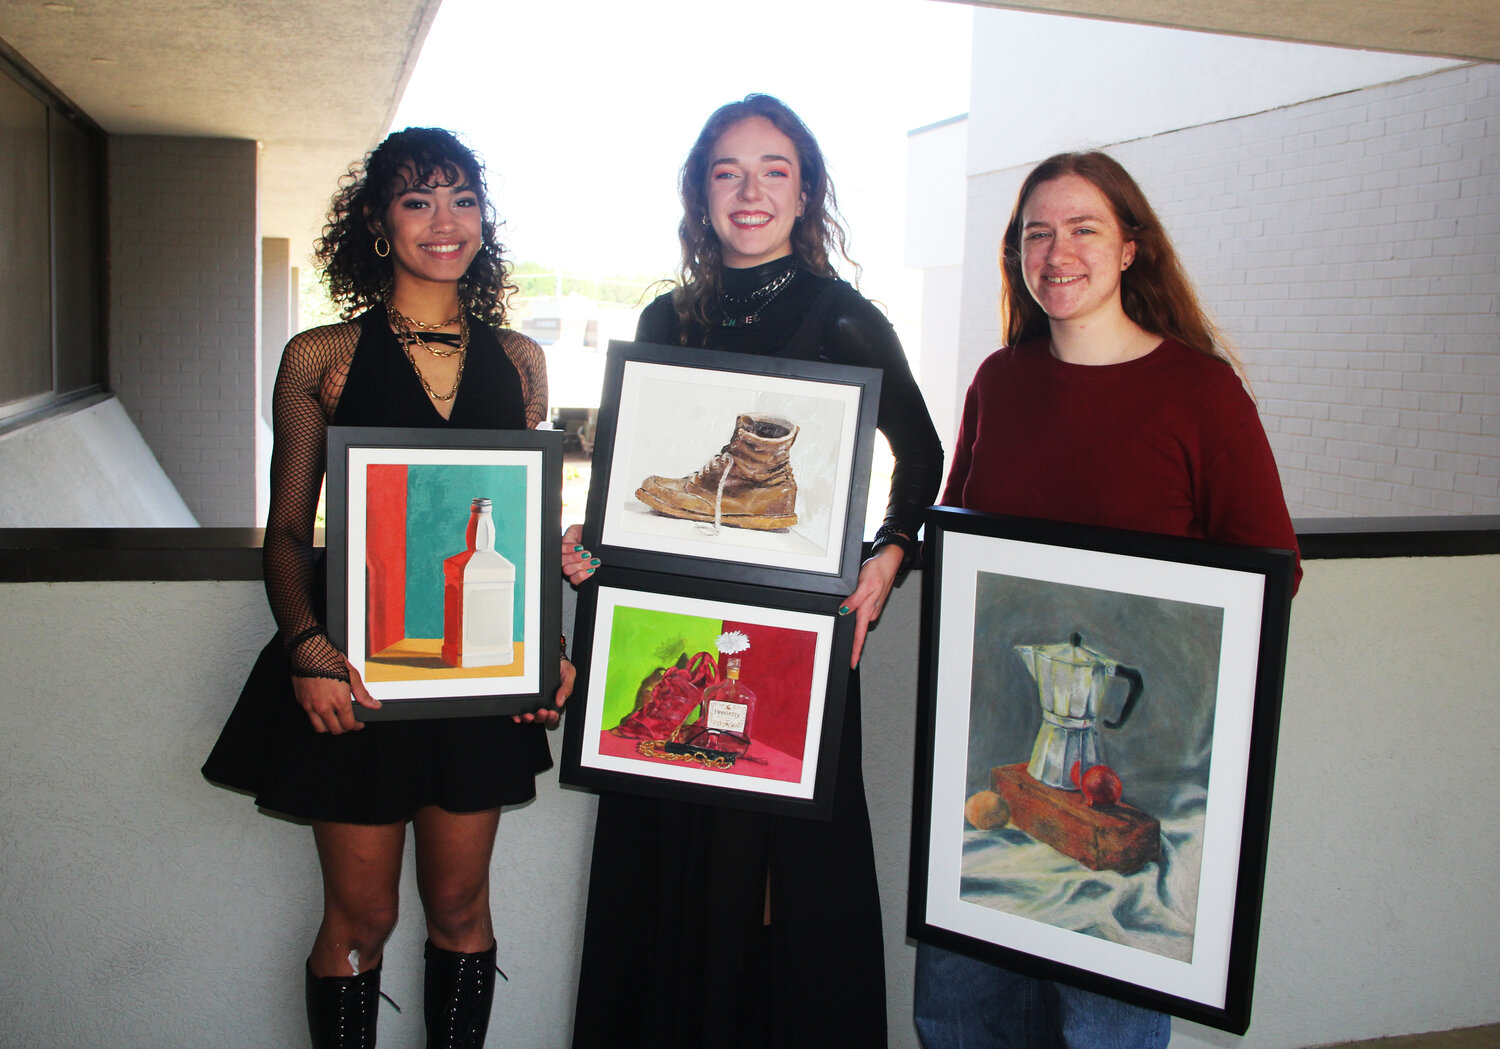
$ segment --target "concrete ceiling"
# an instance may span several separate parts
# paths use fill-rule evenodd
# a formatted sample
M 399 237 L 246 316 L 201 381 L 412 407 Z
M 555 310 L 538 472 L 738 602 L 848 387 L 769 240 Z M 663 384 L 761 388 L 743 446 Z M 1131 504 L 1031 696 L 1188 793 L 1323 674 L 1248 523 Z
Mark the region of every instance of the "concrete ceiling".
M 338 175 L 381 139 L 389 125 L 441 0 L 0 0 L 0 41 L 106 132 L 240 138 L 260 141 L 261 234 L 292 238 L 294 263 L 306 254 L 320 227 Z
M 375 144 L 389 125 L 441 0 L 0 0 L 0 41 L 105 131 L 120 134 L 173 134 L 254 139 L 261 143 L 262 233 L 293 240 L 293 259 L 302 259 L 319 229 L 337 173 Z M 1082 0 L 1040 0 L 993 6 L 1287 40 L 1500 62 L 1500 3 L 1495 0 Z
M 998 2 L 994 0 L 968 0 L 978 5 L 1042 13 L 1050 13 L 1285 41 L 1495 62 L 1500 60 L 1500 3 L 1495 0 L 1236 0 L 1032 0 L 1028 2 Z

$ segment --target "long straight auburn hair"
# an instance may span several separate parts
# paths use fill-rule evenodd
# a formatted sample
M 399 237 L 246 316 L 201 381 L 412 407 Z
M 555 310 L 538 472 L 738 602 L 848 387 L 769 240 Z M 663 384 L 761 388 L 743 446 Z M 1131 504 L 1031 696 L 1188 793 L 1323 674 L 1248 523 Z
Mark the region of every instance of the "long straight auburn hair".
M 1111 206 L 1125 238 L 1136 243 L 1135 259 L 1120 277 L 1121 302 L 1126 315 L 1144 330 L 1171 338 L 1231 366 L 1244 379 L 1244 369 L 1221 330 L 1202 305 L 1161 222 L 1138 185 L 1118 161 L 1101 151 L 1058 153 L 1039 164 L 1023 182 L 1003 238 L 1000 259 L 1002 280 L 1001 325 L 1005 346 L 1048 334 L 1048 318 L 1025 286 L 1021 253 L 1022 214 L 1031 194 L 1043 183 L 1070 174 L 1083 178 L 1100 191 Z

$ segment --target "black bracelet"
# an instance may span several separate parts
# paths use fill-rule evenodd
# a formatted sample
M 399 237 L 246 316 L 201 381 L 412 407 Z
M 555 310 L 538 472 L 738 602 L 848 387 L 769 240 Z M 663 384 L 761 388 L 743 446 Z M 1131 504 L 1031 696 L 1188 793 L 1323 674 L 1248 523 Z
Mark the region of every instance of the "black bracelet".
M 917 542 L 899 526 L 891 523 L 881 525 L 875 534 L 871 547 L 872 556 L 884 547 L 893 545 L 899 547 L 903 553 L 902 563 L 898 568 L 898 572 L 905 572 L 912 561 L 917 549 Z

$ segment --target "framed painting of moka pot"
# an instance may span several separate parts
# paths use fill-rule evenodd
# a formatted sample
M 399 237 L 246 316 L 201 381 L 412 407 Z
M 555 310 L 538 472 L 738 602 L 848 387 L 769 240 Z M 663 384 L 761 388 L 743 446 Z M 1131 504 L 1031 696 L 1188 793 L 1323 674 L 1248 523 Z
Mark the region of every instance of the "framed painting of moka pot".
M 1248 1028 L 1295 557 L 1290 553 L 934 507 L 928 513 L 908 932 L 919 940 L 1237 1033 Z
M 679 347 L 614 341 L 610 344 L 595 435 L 584 542 L 608 565 L 847 596 L 856 587 L 881 384 L 880 370 Z
M 561 432 L 338 427 L 328 428 L 326 508 L 328 634 L 381 707 L 353 706 L 360 721 L 526 713 L 552 705 L 560 674 L 561 585 L 556 560 L 561 511 Z

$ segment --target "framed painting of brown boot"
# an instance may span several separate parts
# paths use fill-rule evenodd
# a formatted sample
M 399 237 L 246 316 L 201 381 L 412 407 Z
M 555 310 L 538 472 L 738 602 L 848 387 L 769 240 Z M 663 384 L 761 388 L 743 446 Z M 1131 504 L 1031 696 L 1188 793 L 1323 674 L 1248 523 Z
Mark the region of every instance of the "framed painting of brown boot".
M 927 514 L 908 934 L 921 941 L 1238 1033 L 1248 1025 L 1265 864 L 1294 563 L 1292 553 L 933 507 Z
M 579 671 L 566 720 L 561 781 L 569 785 L 823 819 L 830 813 L 852 637 L 851 618 L 836 615 L 840 597 L 604 567 L 580 593 L 572 655 Z
M 856 587 L 881 380 L 879 370 L 649 344 L 613 342 L 609 347 L 590 478 L 585 544 L 608 565 L 834 594 L 848 594 Z

